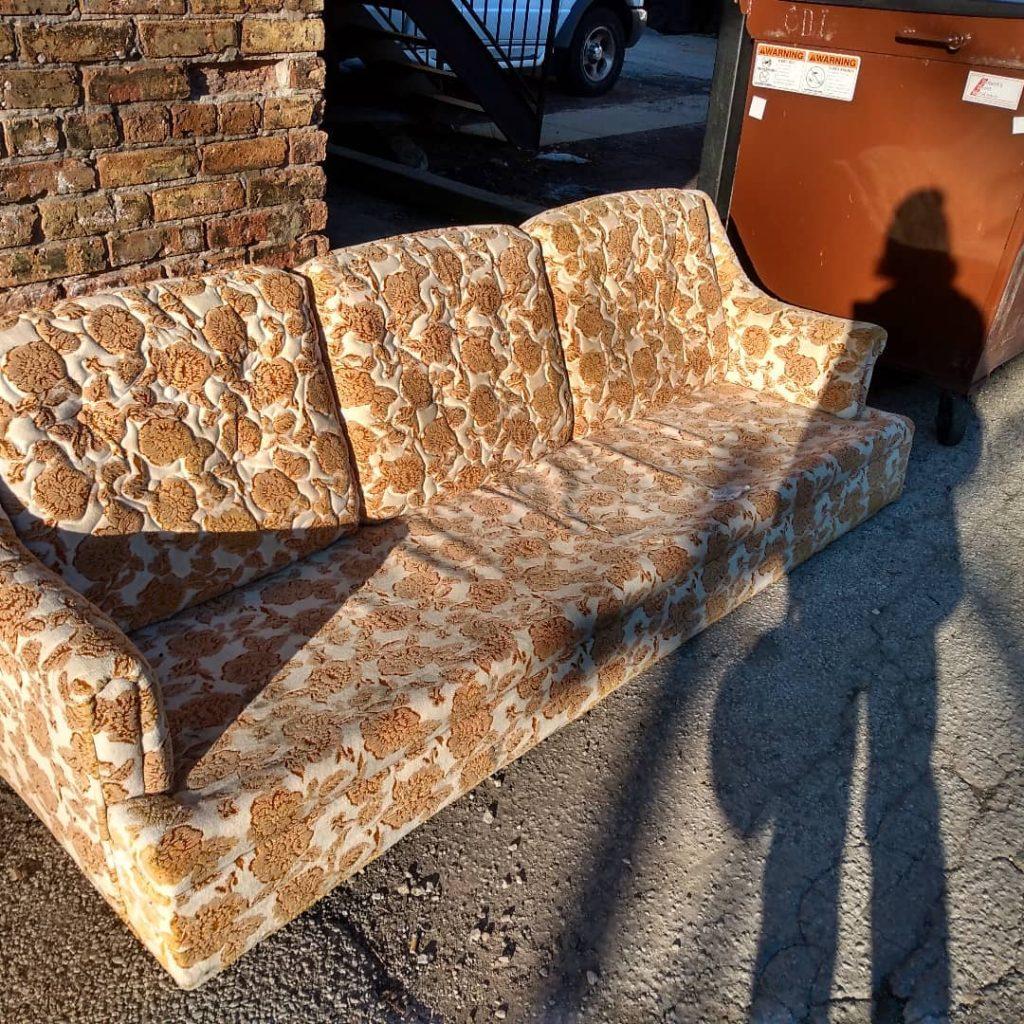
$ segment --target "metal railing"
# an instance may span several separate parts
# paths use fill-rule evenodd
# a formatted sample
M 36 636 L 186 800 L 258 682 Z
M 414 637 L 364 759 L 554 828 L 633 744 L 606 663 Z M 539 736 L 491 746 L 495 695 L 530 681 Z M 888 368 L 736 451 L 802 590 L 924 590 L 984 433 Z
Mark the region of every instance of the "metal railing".
M 516 91 L 529 107 L 537 120 L 537 137 L 539 141 L 546 99 L 546 83 L 550 73 L 558 24 L 559 0 L 447 0 L 454 12 L 464 18 L 496 64 L 505 74 L 510 89 Z M 440 40 L 428 39 L 406 10 L 385 4 L 364 3 L 384 28 L 398 37 L 409 60 L 426 68 L 448 70 Z M 472 90 L 472 82 L 464 84 Z

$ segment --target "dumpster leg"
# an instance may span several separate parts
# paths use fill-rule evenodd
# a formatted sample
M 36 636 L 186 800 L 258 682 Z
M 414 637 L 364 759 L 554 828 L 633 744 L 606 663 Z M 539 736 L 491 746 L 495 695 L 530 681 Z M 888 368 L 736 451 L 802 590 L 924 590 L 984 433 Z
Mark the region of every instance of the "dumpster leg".
M 935 425 L 937 437 L 940 443 L 946 446 L 957 446 L 964 437 L 969 417 L 970 403 L 967 396 L 943 388 L 939 396 Z

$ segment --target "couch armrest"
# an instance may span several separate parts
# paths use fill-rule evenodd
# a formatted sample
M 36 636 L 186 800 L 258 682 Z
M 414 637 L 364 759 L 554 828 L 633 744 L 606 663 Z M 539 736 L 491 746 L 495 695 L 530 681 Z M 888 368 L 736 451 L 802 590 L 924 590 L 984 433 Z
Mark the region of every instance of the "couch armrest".
M 110 873 L 106 855 L 106 806 L 134 796 L 165 791 L 170 787 L 172 764 L 169 734 L 151 670 L 132 644 L 105 615 L 34 557 L 19 540 L 7 516 L 0 510 L 0 774 L 8 780 L 108 897 Z
M 794 403 L 820 409 L 844 418 L 855 418 L 862 413 L 876 360 L 884 347 L 887 335 L 881 327 L 866 322 L 852 321 L 811 311 L 773 299 L 754 284 L 742 268 L 713 204 L 707 199 L 713 252 L 722 295 L 730 348 L 725 375 L 729 381 L 780 397 Z

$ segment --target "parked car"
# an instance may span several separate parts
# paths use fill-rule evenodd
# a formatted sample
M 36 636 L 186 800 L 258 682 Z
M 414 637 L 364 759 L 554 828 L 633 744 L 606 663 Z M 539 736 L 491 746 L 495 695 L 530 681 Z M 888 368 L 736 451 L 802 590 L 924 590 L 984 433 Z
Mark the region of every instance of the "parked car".
M 594 96 L 604 94 L 613 87 L 621 73 L 626 50 L 638 41 L 646 27 L 647 15 L 643 0 L 562 0 L 558 4 L 554 42 L 557 73 L 564 88 L 576 94 Z M 499 61 L 513 68 L 533 68 L 542 66 L 546 55 L 547 29 L 554 5 L 552 0 L 451 0 L 475 28 Z M 384 26 L 414 36 L 421 35 L 410 17 L 402 10 L 378 4 L 366 4 L 367 10 Z M 415 50 L 417 60 L 443 67 L 434 49 Z

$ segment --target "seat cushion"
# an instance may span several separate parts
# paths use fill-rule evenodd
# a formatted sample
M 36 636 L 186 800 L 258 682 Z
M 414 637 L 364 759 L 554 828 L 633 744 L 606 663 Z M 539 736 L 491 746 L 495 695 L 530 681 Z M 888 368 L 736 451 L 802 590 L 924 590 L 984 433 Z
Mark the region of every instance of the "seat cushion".
M 0 321 L 0 498 L 19 535 L 32 552 L 125 628 L 137 628 L 257 578 L 330 543 L 356 524 L 358 516 L 347 448 L 302 281 L 282 271 L 250 268 L 200 279 L 165 282 L 64 302 L 49 310 L 23 313 Z
M 706 385 L 723 375 L 728 354 L 720 295 L 709 240 L 709 221 L 702 194 L 671 189 L 652 189 L 596 197 L 543 213 L 526 222 L 522 227 L 540 242 L 554 298 L 572 390 L 575 436 L 640 417 L 670 404 L 685 390 Z
M 673 405 L 633 422 L 593 432 L 530 468 L 524 468 L 494 486 L 498 491 L 511 493 L 558 518 L 623 541 L 650 532 L 665 534 L 683 516 L 711 540 L 710 558 L 787 509 L 805 511 L 817 494 L 881 454 L 886 455 L 901 442 L 906 422 L 871 410 L 861 425 L 800 407 L 742 386 L 723 382 L 689 393 Z
M 571 406 L 563 357 L 538 244 L 514 227 L 487 226 L 424 232 L 339 250 L 306 264 L 301 270 L 311 279 L 340 402 L 356 458 L 366 514 L 371 520 L 399 516 L 468 490 L 564 444 L 571 434 Z
M 118 809 L 117 829 L 150 886 L 192 909 L 203 902 L 197 891 L 224 870 L 235 877 L 225 891 L 244 893 L 254 904 L 277 892 L 277 913 L 288 916 L 297 904 L 284 890 L 301 871 L 319 870 L 314 897 L 476 782 L 898 494 L 909 448 L 911 429 L 902 418 L 875 413 L 863 421 L 841 421 L 724 385 L 693 396 L 689 408 L 578 442 L 501 480 L 411 518 L 372 526 L 297 565 L 132 637 L 160 678 L 181 773 L 175 796 Z M 212 953 L 200 944 L 185 958 L 194 963 Z M 684 427 L 697 418 L 699 434 Z

